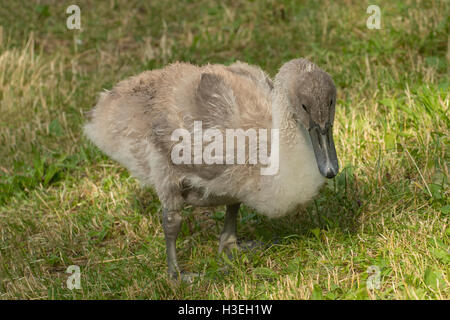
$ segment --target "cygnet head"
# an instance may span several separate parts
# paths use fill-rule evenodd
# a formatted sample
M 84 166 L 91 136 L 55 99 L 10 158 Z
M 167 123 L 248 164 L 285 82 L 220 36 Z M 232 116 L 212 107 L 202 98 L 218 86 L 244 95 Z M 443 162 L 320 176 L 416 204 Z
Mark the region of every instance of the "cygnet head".
M 287 90 L 288 107 L 290 112 L 299 126 L 303 126 L 309 133 L 315 156 L 320 173 L 327 178 L 332 178 L 337 175 L 339 169 L 335 146 L 332 134 L 332 130 L 335 112 L 336 96 L 336 88 L 330 75 L 306 59 L 296 59 L 288 62 L 282 66 L 279 73 L 284 83 L 283 85 Z

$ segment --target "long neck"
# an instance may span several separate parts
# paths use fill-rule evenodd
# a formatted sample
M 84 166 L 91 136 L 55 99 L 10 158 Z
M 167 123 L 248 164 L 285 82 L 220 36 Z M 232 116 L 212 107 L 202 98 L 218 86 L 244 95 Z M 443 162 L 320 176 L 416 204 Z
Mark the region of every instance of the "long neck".
M 299 170 L 301 166 L 300 162 L 313 157 L 313 151 L 309 136 L 306 129 L 295 121 L 289 109 L 289 102 L 287 92 L 282 84 L 282 83 L 276 81 L 274 90 L 272 92 L 272 128 L 279 129 L 279 164 L 280 168 L 279 173 L 283 172 L 288 172 L 294 170 Z M 297 159 L 292 158 L 300 155 L 303 155 Z
M 272 92 L 272 128 L 280 130 L 280 147 L 283 145 L 291 145 L 299 142 L 298 137 L 300 132 L 297 123 L 293 119 L 291 114 L 289 110 L 289 104 L 286 90 L 278 82 Z

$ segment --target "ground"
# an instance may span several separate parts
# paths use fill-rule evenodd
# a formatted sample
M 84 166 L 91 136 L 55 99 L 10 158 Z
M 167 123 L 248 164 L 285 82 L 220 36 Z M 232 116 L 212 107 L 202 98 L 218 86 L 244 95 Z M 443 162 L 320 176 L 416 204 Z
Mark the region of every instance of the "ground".
M 24 3 L 3 0 L 0 10 L 0 298 L 5 299 L 332 299 L 449 299 L 449 212 L 448 164 L 449 160 L 449 6 L 447 1 L 177 1 L 28 1 Z M 239 218 L 239 235 L 245 240 L 254 239 L 274 244 L 267 248 L 240 254 L 231 262 L 217 256 L 218 236 L 223 222 L 224 208 L 199 209 L 185 208 L 185 221 L 177 244 L 180 262 L 185 270 L 206 274 L 192 284 L 172 282 L 166 276 L 165 246 L 160 218 L 160 204 L 153 190 L 143 187 L 122 167 L 104 155 L 83 136 L 81 130 L 85 112 L 95 105 L 100 92 L 128 76 L 177 61 L 227 64 L 240 60 L 261 66 L 273 77 L 282 63 L 297 57 L 307 57 L 332 75 L 339 90 L 334 134 L 341 172 L 307 208 L 279 220 L 269 220 L 244 207 Z M 81 10 L 81 30 L 68 30 L 66 7 L 77 3 Z M 66 269 L 73 264 L 80 267 L 81 289 L 68 290 Z M 366 22 L 371 13 L 365 12 L 370 4 L 378 5 L 381 12 L 380 29 L 367 29 Z

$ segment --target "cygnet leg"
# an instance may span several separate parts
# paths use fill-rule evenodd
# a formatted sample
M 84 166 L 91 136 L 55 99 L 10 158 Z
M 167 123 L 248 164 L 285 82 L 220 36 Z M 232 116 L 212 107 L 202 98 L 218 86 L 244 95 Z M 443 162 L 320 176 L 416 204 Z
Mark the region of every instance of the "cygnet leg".
M 178 278 L 179 273 L 179 269 L 177 261 L 176 250 L 176 240 L 180 230 L 181 226 L 182 218 L 178 211 L 174 211 L 163 209 L 163 227 L 165 236 L 166 246 L 166 250 L 169 276 L 173 278 Z
M 219 255 L 224 249 L 229 256 L 233 248 L 238 248 L 237 243 L 237 218 L 240 205 L 238 202 L 238 204 L 228 205 L 226 207 L 226 213 L 224 222 L 224 226 L 220 236 L 219 249 Z

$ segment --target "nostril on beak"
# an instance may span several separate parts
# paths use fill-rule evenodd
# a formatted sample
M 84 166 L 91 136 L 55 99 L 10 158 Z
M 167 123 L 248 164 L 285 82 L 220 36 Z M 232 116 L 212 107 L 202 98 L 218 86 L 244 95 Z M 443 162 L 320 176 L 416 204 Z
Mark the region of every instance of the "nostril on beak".
M 336 172 L 332 169 L 334 168 L 328 167 L 326 173 L 326 178 L 329 178 L 330 179 L 336 176 L 337 172 Z

